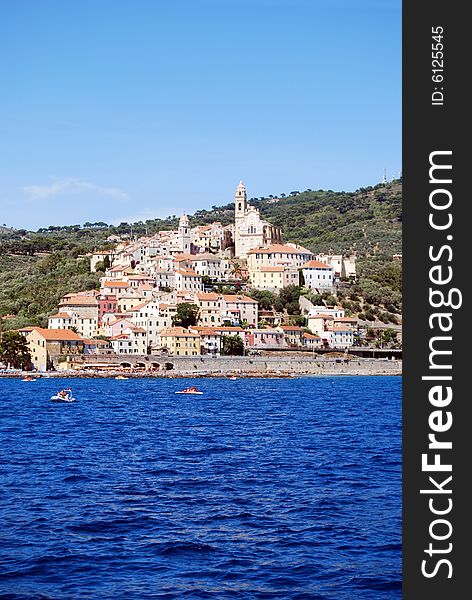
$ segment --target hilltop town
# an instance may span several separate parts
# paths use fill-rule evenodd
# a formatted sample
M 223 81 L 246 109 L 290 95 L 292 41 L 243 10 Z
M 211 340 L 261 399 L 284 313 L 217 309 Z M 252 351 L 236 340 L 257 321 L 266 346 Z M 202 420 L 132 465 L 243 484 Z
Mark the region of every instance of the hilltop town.
M 246 188 L 241 180 L 235 191 L 233 222 L 226 224 L 216 221 L 203 225 L 192 225 L 187 215 L 181 215 L 177 227 L 138 237 L 111 235 L 106 240 L 107 249 L 97 249 L 88 256 L 90 272 L 99 276 L 99 288 L 67 293 L 60 299 L 56 312 L 48 317 L 47 328 L 31 325 L 17 329 L 27 342 L 33 367 L 37 370 L 84 368 L 86 357 L 103 357 L 105 365 L 122 362 L 125 357 L 227 355 L 255 355 L 277 351 L 315 352 L 328 349 L 345 352 L 354 346 L 367 345 L 369 332 L 353 311 L 338 303 L 338 291 L 349 289 L 357 280 L 356 255 L 316 253 L 296 243 L 285 241 L 282 228 L 262 218 L 259 209 L 248 203 Z M 386 328 L 391 337 L 384 335 L 384 341 L 398 343 L 397 334 Z

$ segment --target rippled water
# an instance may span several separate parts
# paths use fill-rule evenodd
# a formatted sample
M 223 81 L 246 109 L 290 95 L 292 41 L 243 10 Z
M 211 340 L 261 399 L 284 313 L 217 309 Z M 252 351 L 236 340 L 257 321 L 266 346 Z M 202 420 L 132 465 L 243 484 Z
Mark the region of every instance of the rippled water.
M 401 378 L 388 377 L 318 378 L 293 379 L 187 380 L 42 380 L 32 383 L 0 379 L 1 500 L 0 505 L 0 598 L 101 599 L 193 598 L 372 599 L 401 598 Z M 72 386 L 78 401 L 70 404 L 50 402 L 49 397 L 61 386 Z M 174 391 L 195 383 L 205 392 L 203 396 L 174 395 Z

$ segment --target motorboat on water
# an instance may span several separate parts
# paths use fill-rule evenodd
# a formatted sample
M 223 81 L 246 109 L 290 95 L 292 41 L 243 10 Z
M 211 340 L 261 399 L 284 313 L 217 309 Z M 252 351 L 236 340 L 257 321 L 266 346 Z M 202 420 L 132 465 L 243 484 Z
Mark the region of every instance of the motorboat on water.
M 74 402 L 75 398 L 73 397 L 72 392 L 69 387 L 69 389 L 67 390 L 63 390 L 59 391 L 56 395 L 51 396 L 51 401 L 62 402 Z
M 239 379 L 235 376 L 232 376 L 228 378 L 231 380 L 235 380 Z
M 195 387 L 190 387 L 183 390 L 174 392 L 177 394 L 190 394 L 201 395 L 204 393 Z
M 35 381 L 36 381 L 36 378 L 35 377 L 27 376 L 23 378 L 22 381 L 26 382 Z
M 119 375 L 114 378 L 117 380 L 128 380 L 129 378 L 125 376 L 121 375 Z

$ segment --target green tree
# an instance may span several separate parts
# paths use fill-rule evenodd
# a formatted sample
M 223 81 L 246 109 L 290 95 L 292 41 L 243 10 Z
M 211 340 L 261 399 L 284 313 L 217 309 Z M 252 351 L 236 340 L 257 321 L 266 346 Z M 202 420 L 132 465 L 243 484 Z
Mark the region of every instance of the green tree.
M 275 310 L 286 310 L 290 314 L 300 314 L 299 303 L 300 293 L 301 289 L 300 286 L 294 285 L 290 285 L 281 289 L 279 293 L 278 300 L 274 305 Z
M 24 369 L 31 364 L 31 356 L 28 344 L 24 336 L 16 331 L 8 331 L 2 334 L 2 338 L 0 344 L 0 360 L 5 364 L 10 365 L 14 368 L 20 368 Z
M 239 335 L 233 335 L 229 336 L 223 336 L 223 341 L 222 354 L 225 355 L 241 356 L 244 355 L 244 343 L 242 339 Z
M 394 348 L 398 348 L 399 346 L 397 332 L 392 329 L 387 329 L 385 330 L 379 330 L 377 333 L 376 338 L 374 343 L 376 347 L 381 348 L 390 347 Z
M 174 326 L 180 326 L 186 328 L 196 325 L 198 320 L 199 308 L 197 305 L 187 302 L 177 304 L 177 308 L 176 313 L 172 318 L 172 322 Z

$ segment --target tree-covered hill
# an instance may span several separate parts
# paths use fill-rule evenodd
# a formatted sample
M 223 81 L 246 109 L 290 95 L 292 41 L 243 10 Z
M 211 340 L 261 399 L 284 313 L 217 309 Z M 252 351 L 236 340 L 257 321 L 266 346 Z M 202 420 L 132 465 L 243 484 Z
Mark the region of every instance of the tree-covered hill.
M 360 255 L 390 255 L 401 253 L 402 186 L 400 181 L 395 181 L 386 185 L 364 188 L 352 193 L 327 191 L 317 191 L 293 192 L 288 198 L 256 200 L 253 204 L 259 208 L 264 218 L 283 228 L 285 240 L 297 242 L 316 252 L 350 253 L 355 252 Z

